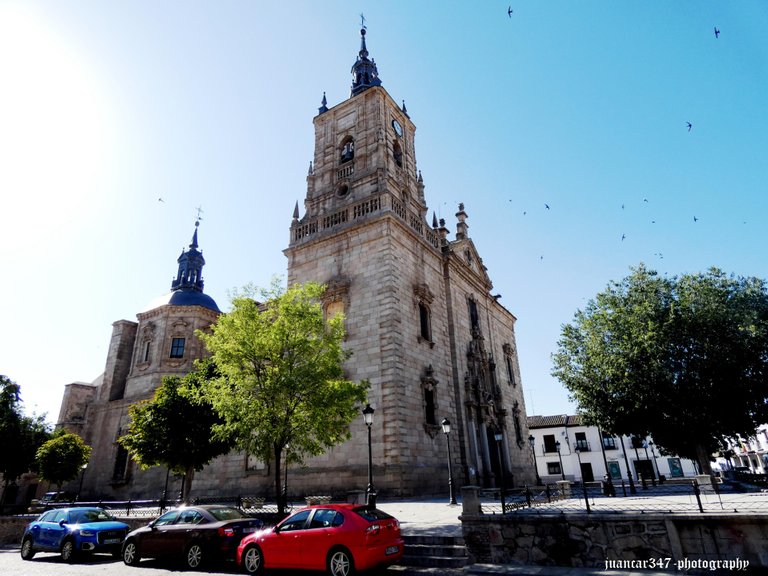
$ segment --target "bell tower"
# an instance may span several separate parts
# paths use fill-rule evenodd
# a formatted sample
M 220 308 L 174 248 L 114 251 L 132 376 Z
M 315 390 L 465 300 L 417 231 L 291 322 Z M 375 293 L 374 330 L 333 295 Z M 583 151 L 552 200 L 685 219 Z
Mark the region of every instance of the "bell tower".
M 370 382 L 368 401 L 376 411 L 371 430 L 375 485 L 378 490 L 401 495 L 438 493 L 443 490 L 446 444 L 439 424 L 445 417 L 453 423 L 451 458 L 458 482 L 498 484 L 501 476 L 520 479 L 533 474 L 523 470 L 525 428 L 513 425 L 511 406 L 523 406 L 521 389 L 511 386 L 517 356 L 510 353 L 509 376 L 501 377 L 492 358 L 514 348 L 514 318 L 490 293 L 492 283 L 468 233 L 467 214 L 459 204 L 456 239 L 451 242 L 445 222 L 428 221 L 423 179 L 416 165 L 415 128 L 403 102 L 400 106 L 383 87 L 376 62 L 369 55 L 365 27 L 360 32 L 360 48 L 351 69 L 352 81 L 349 98 L 329 108 L 325 93 L 313 122 L 315 127 L 314 156 L 310 163 L 302 215 L 298 201 L 294 207 L 288 248 L 288 285 L 313 281 L 327 285 L 322 304 L 326 315 L 344 314 L 347 337 L 344 345 L 351 354 L 344 367 L 347 379 Z M 293 480 L 306 491 L 364 487 L 367 474 L 367 430 L 361 419 L 350 426 L 351 440 L 308 462 Z M 494 450 L 489 438 L 503 437 L 504 450 Z
M 318 115 L 314 118 L 315 134 L 315 148 L 307 179 L 307 193 L 304 203 L 305 215 L 300 221 L 297 203 L 291 228 L 290 249 L 305 243 L 309 237 L 317 238 L 336 233 L 337 228 L 371 216 L 376 217 L 386 208 L 412 214 L 423 220 L 427 210 L 422 179 L 417 171 L 414 145 L 415 127 L 408 115 L 404 104 L 400 107 L 382 86 L 375 61 L 370 58 L 366 45 L 366 29 L 361 29 L 361 48 L 352 69 L 352 82 L 350 98 L 329 109 L 324 95 Z

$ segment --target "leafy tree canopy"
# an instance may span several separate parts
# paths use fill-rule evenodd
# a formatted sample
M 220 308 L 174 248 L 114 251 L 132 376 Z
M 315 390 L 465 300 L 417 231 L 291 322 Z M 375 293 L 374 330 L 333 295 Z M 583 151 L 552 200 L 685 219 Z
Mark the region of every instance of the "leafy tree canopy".
M 709 472 L 709 455 L 717 451 L 726 437 L 753 435 L 757 426 L 768 421 L 768 296 L 764 280 L 730 276 L 715 268 L 703 273 L 666 278 L 641 265 L 622 281 L 612 283 L 576 314 L 572 323 L 563 326 L 557 352 L 553 356 L 553 373 L 568 389 L 588 422 L 616 434 L 652 435 L 658 445 L 670 452 L 698 460 L 704 471 Z
M 275 460 L 275 491 L 280 495 L 280 461 L 287 444 L 294 461 L 301 461 L 304 456 L 320 455 L 328 448 L 350 438 L 349 424 L 359 414 L 358 409 L 366 397 L 368 382 L 355 383 L 344 378 L 343 363 L 349 355 L 342 346 L 345 333 L 342 315 L 326 319 L 320 303 L 325 287 L 316 283 L 298 284 L 284 291 L 275 279 L 270 289 L 260 290 L 248 285 L 232 298 L 232 311 L 219 317 L 210 334 L 199 332 L 222 375 L 219 379 L 206 382 L 207 395 L 225 422 L 218 429 L 235 438 L 239 448 L 266 461 Z
M 0 438 L 3 438 L 3 449 L 0 453 L 0 472 L 3 476 L 5 486 L 15 480 L 24 473 L 34 469 L 37 449 L 51 437 L 50 428 L 45 419 L 45 415 L 36 415 L 28 416 L 24 415 L 21 405 L 20 386 L 5 376 L 0 376 Z
M 53 437 L 42 445 L 37 451 L 36 460 L 40 477 L 56 485 L 59 491 L 63 483 L 72 480 L 80 473 L 82 468 L 88 463 L 92 448 L 86 444 L 78 435 L 60 430 L 55 433 Z
M 130 409 L 131 422 L 128 432 L 118 440 L 142 469 L 163 465 L 176 474 L 186 476 L 182 498 L 187 498 L 195 471 L 201 470 L 216 457 L 230 451 L 232 443 L 226 436 L 214 435 L 213 428 L 223 422 L 211 405 L 199 392 L 205 381 L 218 377 L 215 365 L 209 358 L 196 362 L 195 369 L 184 377 L 165 377 L 152 399 L 135 404 Z

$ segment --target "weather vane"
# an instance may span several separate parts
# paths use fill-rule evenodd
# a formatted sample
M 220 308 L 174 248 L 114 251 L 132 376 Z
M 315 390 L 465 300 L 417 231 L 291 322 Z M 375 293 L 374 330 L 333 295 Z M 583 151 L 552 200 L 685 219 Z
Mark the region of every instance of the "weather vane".
M 196 208 L 197 214 L 197 222 L 201 221 L 202 219 L 201 213 L 202 215 L 203 210 L 201 206 L 199 206 Z
M 360 14 L 361 20 L 361 25 L 363 29 L 367 29 L 365 25 L 365 18 L 363 13 Z

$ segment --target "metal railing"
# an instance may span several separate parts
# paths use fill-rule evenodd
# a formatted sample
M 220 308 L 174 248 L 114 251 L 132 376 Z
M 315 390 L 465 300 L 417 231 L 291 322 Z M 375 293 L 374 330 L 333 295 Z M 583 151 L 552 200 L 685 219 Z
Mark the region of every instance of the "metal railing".
M 551 512 L 563 513 L 580 512 L 618 513 L 630 511 L 648 513 L 707 513 L 722 512 L 737 513 L 768 512 L 768 492 L 761 492 L 752 485 L 748 491 L 736 485 L 723 485 L 699 484 L 695 479 L 685 483 L 649 485 L 640 482 L 631 486 L 625 480 L 613 485 L 613 496 L 605 483 L 585 483 L 576 484 L 561 482 L 556 485 L 550 484 L 543 486 L 518 488 L 501 494 L 499 490 L 481 490 L 479 495 L 482 514 L 536 513 Z
M 154 518 L 175 507 L 181 505 L 181 500 L 155 500 L 105 500 L 83 501 L 51 503 L 44 506 L 44 510 L 77 506 L 93 506 L 102 508 L 119 517 Z M 267 503 L 263 497 L 239 495 L 235 496 L 197 497 L 190 498 L 189 505 L 205 505 L 218 504 L 230 506 L 239 509 L 250 516 L 262 519 L 268 525 L 273 524 L 282 519 L 286 514 L 279 514 L 279 509 L 277 503 Z M 12 513 L 21 515 L 27 513 L 26 507 L 21 511 L 17 505 Z M 292 510 L 290 503 L 286 508 L 286 512 Z

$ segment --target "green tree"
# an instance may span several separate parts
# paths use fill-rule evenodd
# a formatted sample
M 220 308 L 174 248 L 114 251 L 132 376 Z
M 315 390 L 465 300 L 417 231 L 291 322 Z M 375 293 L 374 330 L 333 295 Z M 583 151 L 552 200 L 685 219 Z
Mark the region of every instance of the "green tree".
M 710 455 L 722 448 L 723 441 L 728 437 L 753 435 L 757 426 L 768 420 L 768 294 L 762 279 L 729 276 L 715 268 L 703 273 L 666 278 L 641 265 L 621 282 L 613 282 L 581 311 L 577 312 L 572 323 L 563 326 L 552 373 L 567 387 L 588 422 L 616 434 L 652 435 L 657 444 L 669 452 L 697 460 L 703 472 L 711 474 Z
M 309 283 L 282 290 L 275 279 L 270 289 L 259 290 L 249 285 L 232 297 L 232 311 L 219 317 L 210 334 L 199 332 L 223 377 L 206 382 L 207 394 L 225 422 L 220 429 L 236 438 L 238 448 L 267 462 L 274 462 L 275 491 L 281 513 L 285 506 L 280 487 L 281 460 L 286 447 L 290 444 L 290 458 L 300 463 L 305 456 L 315 456 L 350 437 L 349 424 L 358 414 L 359 405 L 366 399 L 368 382 L 355 383 L 344 378 L 343 363 L 350 355 L 341 346 L 345 335 L 342 315 L 337 315 L 326 320 L 320 303 L 325 287 L 316 283 Z M 260 304 L 254 299 L 259 296 L 265 304 Z
M 36 459 L 39 477 L 57 486 L 57 490 L 61 491 L 61 485 L 65 482 L 72 480 L 79 474 L 84 466 L 88 463 L 92 448 L 86 444 L 78 435 L 60 430 L 55 432 L 52 438 L 46 442 L 37 450 Z
M 209 358 L 196 362 L 195 369 L 184 377 L 164 377 L 153 398 L 133 405 L 129 410 L 131 421 L 128 432 L 118 440 L 142 469 L 162 465 L 174 473 L 183 476 L 182 499 L 187 502 L 195 471 L 200 471 L 216 457 L 229 452 L 233 443 L 225 436 L 213 434 L 213 427 L 224 422 L 213 409 L 211 404 L 199 392 L 205 382 L 218 376 L 215 365 Z
M 36 453 L 39 447 L 51 437 L 49 425 L 45 422 L 45 415 L 38 416 L 34 415 L 28 416 L 24 415 L 21 404 L 20 386 L 5 376 L 0 375 L 0 438 L 4 439 L 4 444 L 0 459 L 0 473 L 3 477 L 3 489 L 0 503 L 4 503 L 6 490 L 9 484 L 17 479 L 24 473 L 34 469 Z

